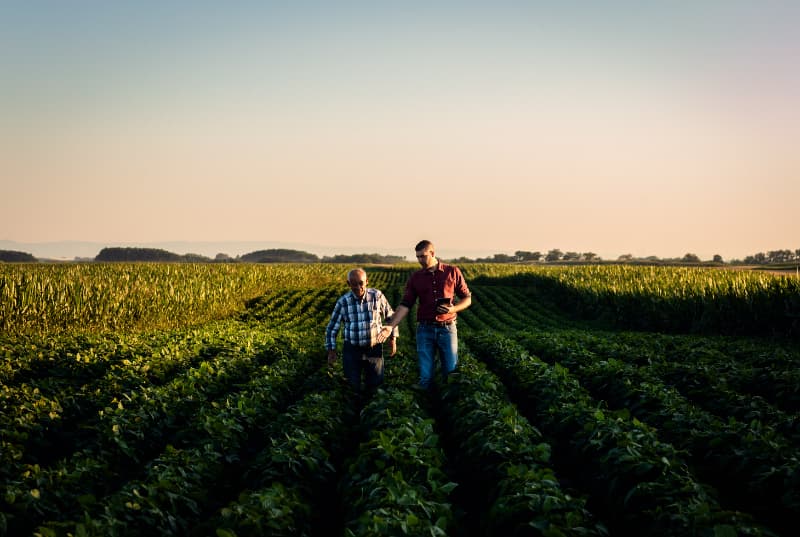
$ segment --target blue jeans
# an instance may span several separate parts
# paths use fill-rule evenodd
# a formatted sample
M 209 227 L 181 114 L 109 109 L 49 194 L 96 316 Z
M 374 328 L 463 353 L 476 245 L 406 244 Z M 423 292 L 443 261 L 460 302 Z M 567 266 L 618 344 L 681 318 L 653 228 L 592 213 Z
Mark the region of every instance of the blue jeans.
M 433 378 L 435 368 L 434 355 L 438 351 L 442 374 L 443 378 L 456 369 L 458 348 L 456 322 L 452 324 L 441 326 L 418 323 L 416 333 L 416 338 L 420 383 L 423 388 L 429 389 Z
M 382 384 L 384 377 L 384 363 L 382 355 L 382 345 L 377 345 L 373 347 L 361 347 L 353 345 L 345 340 L 343 348 L 343 354 L 342 363 L 345 377 L 348 381 L 356 393 L 361 394 L 361 386 L 362 372 L 365 379 L 366 389 L 368 393 L 372 393 Z M 368 355 L 368 359 L 363 358 Z

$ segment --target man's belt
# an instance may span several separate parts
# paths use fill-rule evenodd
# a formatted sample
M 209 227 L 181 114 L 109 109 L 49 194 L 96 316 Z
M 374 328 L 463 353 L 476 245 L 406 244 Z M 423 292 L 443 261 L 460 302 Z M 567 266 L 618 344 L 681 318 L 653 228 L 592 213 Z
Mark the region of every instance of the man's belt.
M 441 327 L 448 326 L 454 324 L 455 320 L 444 321 L 426 320 L 419 320 L 418 323 L 422 325 L 435 326 Z

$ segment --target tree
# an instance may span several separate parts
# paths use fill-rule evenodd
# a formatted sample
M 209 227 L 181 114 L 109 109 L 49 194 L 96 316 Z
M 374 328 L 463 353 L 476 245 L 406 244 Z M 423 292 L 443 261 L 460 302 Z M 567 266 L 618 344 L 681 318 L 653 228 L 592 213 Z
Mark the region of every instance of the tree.
M 633 258 L 632 254 L 623 254 L 618 257 L 618 261 L 625 262 L 629 262 L 633 260 Z
M 252 263 L 271 263 L 312 262 L 318 262 L 319 258 L 315 255 L 307 252 L 288 249 L 266 249 L 252 252 L 241 256 L 241 261 Z
M 36 262 L 38 261 L 33 255 L 29 253 L 11 250 L 0 250 L 0 262 L 17 263 L 23 263 Z
M 321 259 L 323 263 L 340 263 L 363 264 L 371 263 L 372 264 L 394 264 L 406 261 L 405 257 L 394 255 L 383 255 L 376 253 L 362 253 L 349 255 L 341 254 L 337 254 L 333 256 L 325 256 Z
M 188 253 L 183 255 L 183 260 L 187 262 L 196 263 L 206 263 L 211 260 L 207 257 L 200 254 L 192 253 Z
M 583 259 L 587 261 L 590 261 L 599 260 L 599 258 L 596 253 L 590 252 L 586 252 L 582 254 L 581 254 Z
M 475 261 L 474 259 L 464 256 L 463 256 L 456 258 L 448 260 L 453 264 L 457 264 L 456 265 L 467 263 L 474 263 Z
M 788 262 L 792 260 L 792 252 L 787 249 L 783 250 L 777 250 L 768 252 L 767 257 L 767 263 L 781 263 Z
M 181 255 L 161 249 L 150 248 L 122 247 L 107 247 L 102 249 L 95 258 L 95 261 L 102 262 L 176 262 L 184 260 Z
M 518 261 L 539 261 L 543 255 L 537 251 L 533 252 L 527 251 L 516 251 L 514 254 Z
M 688 253 L 683 256 L 682 261 L 685 262 L 689 262 L 693 263 L 700 262 L 700 258 L 695 254 L 691 253 Z
M 723 261 L 722 255 L 716 254 L 713 257 L 713 261 L 716 263 L 722 263 Z
M 551 249 L 547 254 L 545 258 L 545 261 L 557 261 L 561 259 L 563 255 L 563 254 L 560 249 Z
M 498 253 L 493 256 L 492 262 L 497 263 L 508 263 L 512 262 L 516 260 L 515 258 L 509 255 L 501 253 Z

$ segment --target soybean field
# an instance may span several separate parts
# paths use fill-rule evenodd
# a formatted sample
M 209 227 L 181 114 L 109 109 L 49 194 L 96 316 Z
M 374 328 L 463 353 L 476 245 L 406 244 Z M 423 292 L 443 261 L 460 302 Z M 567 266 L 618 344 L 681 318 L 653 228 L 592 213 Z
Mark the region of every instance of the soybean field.
M 345 265 L 153 264 L 93 264 L 0 265 L 0 536 L 427 536 L 794 536 L 800 517 L 800 282 L 793 277 L 699 268 L 469 264 L 462 266 L 474 303 L 458 317 L 459 362 L 457 371 L 425 393 L 417 388 L 414 310 L 401 325 L 397 356 L 386 360 L 386 383 L 372 398 L 359 403 L 344 382 L 340 362 L 328 368 L 323 333 L 336 298 L 347 291 Z M 396 307 L 413 265 L 366 267 L 370 286 L 382 289 Z

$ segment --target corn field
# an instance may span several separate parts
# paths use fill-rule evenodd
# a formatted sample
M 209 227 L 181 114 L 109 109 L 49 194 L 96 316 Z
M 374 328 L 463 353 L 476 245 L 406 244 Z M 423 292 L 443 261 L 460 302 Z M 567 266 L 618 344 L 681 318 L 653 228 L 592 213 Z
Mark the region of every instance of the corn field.
M 290 265 L 184 264 L 123 263 L 119 264 L 72 264 L 28 265 L 0 264 L 0 332 L 55 332 L 79 329 L 92 331 L 167 328 L 199 323 L 227 316 L 243 308 L 245 302 L 272 289 L 290 289 L 324 285 L 341 278 L 341 270 L 328 265 L 305 266 L 302 271 Z

